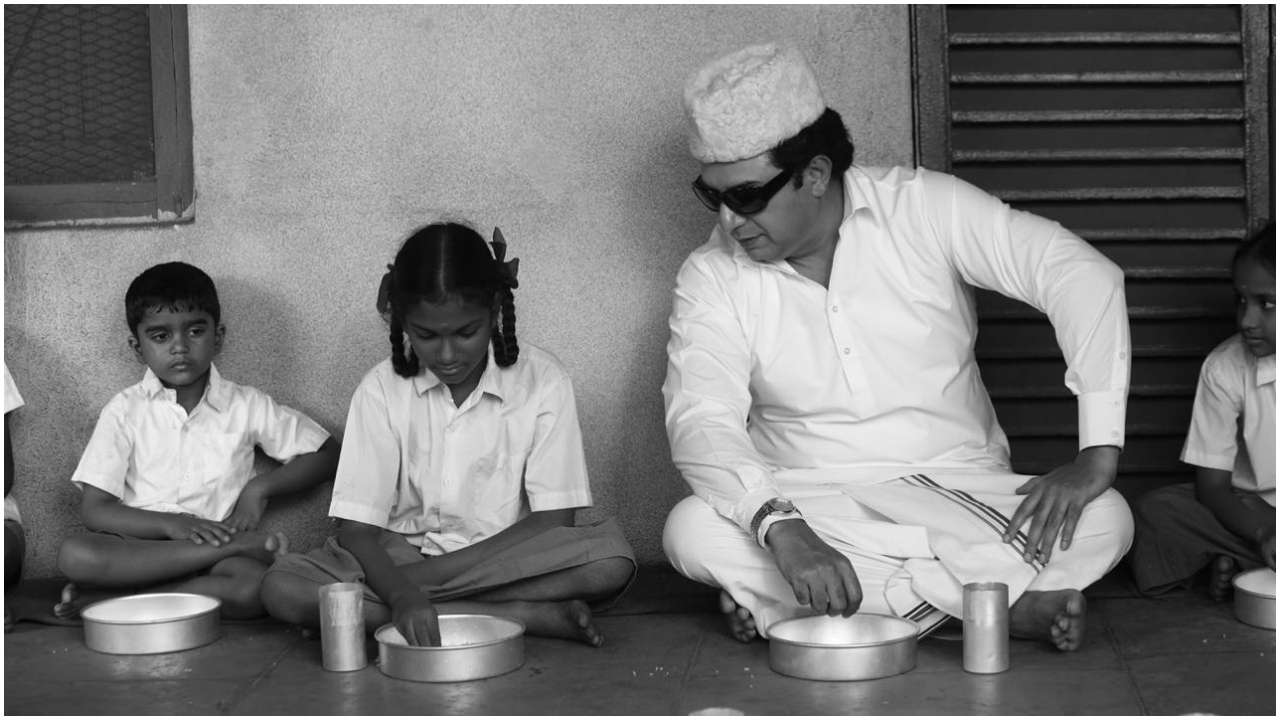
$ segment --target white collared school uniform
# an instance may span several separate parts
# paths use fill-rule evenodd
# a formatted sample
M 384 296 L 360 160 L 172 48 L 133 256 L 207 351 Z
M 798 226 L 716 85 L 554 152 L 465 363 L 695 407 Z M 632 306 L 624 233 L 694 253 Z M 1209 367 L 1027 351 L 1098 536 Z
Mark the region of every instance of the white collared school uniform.
M 1233 488 L 1257 494 L 1273 507 L 1276 503 L 1276 439 L 1275 392 L 1276 370 L 1274 354 L 1259 358 L 1250 351 L 1237 333 L 1218 345 L 1206 358 L 1202 366 L 1188 433 L 1181 456 L 1183 462 L 1202 467 L 1230 471 Z
M 993 289 L 1048 313 L 1067 362 L 1066 385 L 1079 399 L 1079 446 L 1122 445 L 1129 374 L 1129 333 L 1122 274 L 1113 263 L 1055 222 L 1017 210 L 955 177 L 925 170 L 853 167 L 844 176 L 845 207 L 828 288 L 810 281 L 785 262 L 755 263 L 720 227 L 686 260 L 678 275 L 670 321 L 669 362 L 664 391 L 667 426 L 674 462 L 695 493 L 669 516 L 663 543 L 674 566 L 693 579 L 726 588 L 764 630 L 774 621 L 804 613 L 767 553 L 748 533 L 753 514 L 771 496 L 791 497 L 820 536 L 851 558 L 863 584 L 865 609 L 892 612 L 931 624 L 960 612 L 960 584 L 973 578 L 1009 582 L 1011 602 L 1024 591 L 1086 586 L 1115 565 L 1130 545 L 1133 523 L 1122 497 L 1110 489 L 1087 507 L 1071 550 L 1055 552 L 1048 567 L 1022 562 L 1019 548 L 998 540 L 1020 498 L 1012 492 L 1028 478 L 1010 473 L 1009 450 L 974 358 L 977 318 L 971 286 Z
M 177 402 L 176 391 L 164 387 L 152 370 L 147 370 L 142 381 L 117 394 L 104 407 L 71 481 L 79 487 L 90 485 L 117 497 L 127 506 L 153 511 L 184 514 L 219 521 L 230 515 L 243 488 L 252 479 L 255 446 L 282 464 L 299 455 L 318 450 L 330 434 L 303 413 L 278 403 L 261 390 L 226 380 L 212 365 L 205 394 L 190 414 Z
M 524 342 L 517 363 L 500 369 L 491 356 L 476 388 L 460 406 L 455 406 L 449 388 L 427 370 L 407 379 L 398 375 L 387 358 L 366 374 L 352 397 L 329 515 L 395 531 L 428 556 L 452 552 L 485 539 L 516 523 L 531 512 L 591 506 L 592 499 L 571 380 L 556 357 Z

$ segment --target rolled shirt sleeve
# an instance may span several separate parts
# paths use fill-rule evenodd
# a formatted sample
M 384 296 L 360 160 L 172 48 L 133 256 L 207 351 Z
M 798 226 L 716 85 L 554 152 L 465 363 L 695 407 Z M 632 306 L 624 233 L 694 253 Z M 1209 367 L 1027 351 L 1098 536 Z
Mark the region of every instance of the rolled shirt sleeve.
M 1064 384 L 1077 397 L 1079 448 L 1102 445 L 1123 447 L 1131 352 L 1123 273 L 1113 262 L 1055 221 L 1014 209 L 993 196 L 953 176 L 924 171 L 928 196 L 922 206 L 948 250 L 965 282 L 1028 303 L 1048 316 L 1067 365 Z

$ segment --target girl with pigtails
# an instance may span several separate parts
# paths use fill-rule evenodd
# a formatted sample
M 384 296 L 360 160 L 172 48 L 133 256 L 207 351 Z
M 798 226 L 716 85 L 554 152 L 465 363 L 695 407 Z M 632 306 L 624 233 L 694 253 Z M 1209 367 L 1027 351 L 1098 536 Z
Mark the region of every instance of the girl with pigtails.
M 603 641 L 591 611 L 616 600 L 633 578 L 636 566 L 631 549 L 613 519 L 577 526 L 576 510 L 592 503 L 574 395 L 567 372 L 552 354 L 516 339 L 513 291 L 517 286 L 517 260 L 505 260 L 506 245 L 496 228 L 491 250 L 476 230 L 458 223 L 435 223 L 419 229 L 404 242 L 381 284 L 377 307 L 390 327 L 390 356 L 367 373 L 353 395 L 329 513 L 340 521 L 338 533 L 307 554 L 287 554 L 273 565 L 263 583 L 262 600 L 269 612 L 280 620 L 315 627 L 319 625 L 317 586 L 334 582 L 363 582 L 367 631 L 392 621 L 411 645 L 439 644 L 439 613 L 487 613 L 522 620 L 528 634 L 573 639 L 598 647 Z

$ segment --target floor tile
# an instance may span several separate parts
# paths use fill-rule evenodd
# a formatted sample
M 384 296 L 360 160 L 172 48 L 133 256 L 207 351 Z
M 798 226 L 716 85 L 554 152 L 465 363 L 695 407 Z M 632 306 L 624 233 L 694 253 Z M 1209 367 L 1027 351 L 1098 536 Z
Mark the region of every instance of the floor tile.
M 1212 601 L 1201 593 L 1187 592 L 1156 599 L 1137 598 L 1099 600 L 1092 605 L 1101 609 L 1114 633 L 1118 649 L 1124 658 L 1147 657 L 1177 653 L 1224 652 L 1275 652 L 1275 632 L 1246 625 L 1235 619 L 1230 602 L 1221 603 Z
M 978 675 L 952 671 L 926 674 L 912 673 L 874 680 L 839 682 L 808 681 L 781 676 L 763 667 L 761 671 L 725 678 L 691 677 L 681 698 L 681 713 L 708 706 L 731 706 L 751 715 L 807 714 L 818 715 L 1040 714 L 1099 715 L 1137 713 L 1140 706 L 1134 690 L 1122 673 L 1099 671 L 1030 672 Z M 1078 690 L 1083 686 L 1091 688 L 1087 694 Z
M 298 640 L 297 631 L 275 623 L 236 624 L 223 622 L 221 638 L 209 645 L 179 652 L 144 655 L 114 655 L 95 652 L 84 646 L 82 627 L 48 627 L 39 632 L 16 632 L 5 635 L 5 659 L 22 658 L 28 671 L 40 677 L 71 677 L 78 681 L 143 680 L 208 680 L 252 678 L 265 672 L 287 647 Z M 6 688 L 19 669 L 5 662 Z
M 22 681 L 10 682 L 8 672 L 9 663 L 20 662 L 6 654 L 6 677 L 3 712 L 7 715 L 204 715 L 223 713 L 249 684 L 250 680 L 147 680 L 113 681 L 68 681 L 67 676 L 23 677 Z
M 1276 714 L 1276 695 L 1275 654 L 1273 650 L 1256 652 L 1229 652 L 1176 654 L 1130 659 L 1128 668 L 1148 713 L 1163 715 L 1181 715 L 1195 713 L 1272 716 Z

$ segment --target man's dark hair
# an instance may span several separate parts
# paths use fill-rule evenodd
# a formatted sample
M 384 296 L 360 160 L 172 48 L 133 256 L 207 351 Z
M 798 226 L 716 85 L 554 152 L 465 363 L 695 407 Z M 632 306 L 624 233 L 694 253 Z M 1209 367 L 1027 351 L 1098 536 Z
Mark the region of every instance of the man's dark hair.
M 173 311 L 204 311 L 210 314 L 215 325 L 220 322 L 220 306 L 215 286 L 211 278 L 199 268 L 183 262 L 169 262 L 150 267 L 135 278 L 126 292 L 125 303 L 126 318 L 130 331 L 136 334 L 138 326 L 148 309 L 167 309 Z
M 793 175 L 796 188 L 802 184 L 801 174 L 815 156 L 824 155 L 832 161 L 832 176 L 839 177 L 851 166 L 854 154 L 854 147 L 840 114 L 828 107 L 818 119 L 775 147 L 770 152 L 770 160 L 778 169 L 790 171 Z

